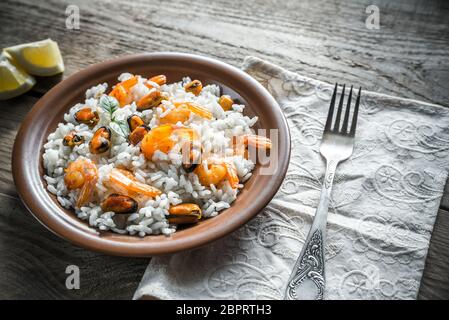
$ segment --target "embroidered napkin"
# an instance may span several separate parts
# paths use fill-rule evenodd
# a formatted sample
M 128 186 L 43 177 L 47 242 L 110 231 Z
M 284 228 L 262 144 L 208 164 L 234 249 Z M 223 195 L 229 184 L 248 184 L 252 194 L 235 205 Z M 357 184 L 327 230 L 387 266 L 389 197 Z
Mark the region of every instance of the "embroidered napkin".
M 328 221 L 328 230 L 325 249 L 326 271 L 326 299 L 416 299 L 419 288 L 430 238 L 448 172 L 449 156 L 449 110 L 431 104 L 373 93 L 363 90 L 354 152 L 351 158 L 337 168 Z M 320 141 L 333 89 L 333 85 L 295 74 L 254 57 L 247 57 L 242 68 L 264 85 L 277 100 L 288 119 L 292 141 L 292 154 L 288 172 L 281 188 L 269 205 L 254 219 L 235 233 L 202 248 L 169 256 L 152 258 L 134 298 L 183 299 L 281 299 L 292 268 L 300 251 L 312 221 L 322 185 L 325 165 L 319 153 Z

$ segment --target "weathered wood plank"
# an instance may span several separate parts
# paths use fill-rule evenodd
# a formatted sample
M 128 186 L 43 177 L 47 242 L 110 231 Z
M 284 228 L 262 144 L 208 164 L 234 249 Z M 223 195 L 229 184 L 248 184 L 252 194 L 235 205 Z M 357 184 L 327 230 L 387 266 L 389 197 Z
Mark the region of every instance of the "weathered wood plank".
M 432 235 L 431 242 L 428 253 L 425 267 L 422 279 L 418 298 L 427 300 L 430 299 L 448 299 L 449 295 L 449 251 L 448 247 L 449 241 L 449 212 L 440 208 L 436 221 Z
M 16 196 L 17 194 L 13 183 L 11 171 L 11 155 L 15 137 L 22 121 L 35 102 L 38 100 L 36 98 L 25 95 L 6 101 L 0 101 L 0 193 Z
M 326 81 L 362 84 L 364 88 L 384 93 L 419 99 L 449 106 L 449 21 L 449 5 L 448 1 L 380 0 L 375 3 L 380 8 L 381 30 L 368 30 L 365 26 L 365 9 L 373 1 L 361 0 L 334 2 L 323 0 L 286 1 L 268 0 L 239 1 L 225 0 L 218 3 L 205 0 L 133 1 L 63 1 L 1 0 L 0 5 L 0 48 L 20 43 L 51 37 L 59 43 L 67 68 L 65 77 L 90 64 L 123 54 L 151 51 L 179 51 L 207 55 L 238 66 L 246 55 L 256 55 L 294 71 Z M 73 246 L 54 236 L 31 217 L 17 200 L 10 172 L 10 158 L 13 139 L 23 117 L 40 94 L 33 94 L 0 103 L 0 192 L 9 196 L 0 196 L 0 285 L 0 298 L 130 298 L 146 265 L 147 260 L 123 259 L 99 255 Z M 449 298 L 449 219 L 447 210 L 440 210 L 434 231 L 419 295 L 420 299 Z M 81 288 L 78 292 L 65 290 L 65 266 L 76 263 L 81 269 Z M 65 26 L 65 9 L 68 4 L 78 4 L 81 15 L 81 30 L 67 30 Z M 449 189 L 443 199 L 442 206 L 449 210 Z M 35 90 L 41 93 L 46 90 L 41 87 Z
M 130 299 L 133 294 L 148 263 L 149 259 L 129 259 L 106 256 L 85 250 L 75 246 L 55 236 L 29 214 L 18 198 L 16 190 L 12 180 L 11 167 L 11 153 L 15 136 L 22 120 L 38 98 L 25 95 L 8 101 L 0 101 L 0 262 L 0 299 L 93 299 L 97 298 L 112 299 Z M 68 290 L 65 286 L 66 277 L 65 270 L 68 265 L 77 265 L 80 269 L 81 286 L 79 290 Z
M 443 209 L 448 210 L 449 210 L 449 179 L 446 183 L 443 194 L 441 201 L 440 207 Z
M 51 37 L 59 42 L 67 64 L 67 75 L 89 64 L 122 54 L 146 51 L 158 51 L 165 50 L 191 52 L 212 56 L 238 66 L 246 55 L 258 55 L 293 70 L 328 81 L 337 81 L 364 85 L 367 89 L 449 105 L 449 99 L 445 93 L 449 87 L 448 26 L 446 17 L 449 12 L 447 2 L 435 1 L 423 3 L 419 1 L 376 1 L 380 10 L 381 30 L 368 30 L 365 26 L 365 8 L 372 3 L 366 0 L 336 2 L 310 0 L 304 1 L 246 1 L 238 4 L 231 0 L 226 0 L 218 3 L 205 0 L 191 1 L 99 1 L 77 1 L 81 15 L 81 30 L 69 30 L 65 28 L 65 7 L 73 1 L 53 1 L 38 2 L 27 0 L 6 0 L 0 5 L 1 33 L 0 46 Z
M 131 299 L 148 263 L 148 259 L 129 259 L 102 255 L 79 248 L 54 235 L 37 222 L 26 210 L 18 199 L 14 197 L 0 196 L 0 299 Z M 65 285 L 67 275 L 65 272 L 68 265 L 77 265 L 80 269 L 80 290 L 68 290 Z

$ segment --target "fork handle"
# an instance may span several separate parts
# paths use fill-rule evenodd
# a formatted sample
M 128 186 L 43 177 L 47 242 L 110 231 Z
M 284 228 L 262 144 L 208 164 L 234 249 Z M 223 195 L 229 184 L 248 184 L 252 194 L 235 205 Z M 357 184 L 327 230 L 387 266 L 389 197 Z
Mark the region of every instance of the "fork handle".
M 324 263 L 324 240 L 326 228 L 328 210 L 332 186 L 335 173 L 338 162 L 332 160 L 327 162 L 326 167 L 326 172 L 318 206 L 316 212 L 312 225 L 300 254 L 296 262 L 286 288 L 284 299 L 289 300 L 319 300 L 323 299 L 325 286 Z

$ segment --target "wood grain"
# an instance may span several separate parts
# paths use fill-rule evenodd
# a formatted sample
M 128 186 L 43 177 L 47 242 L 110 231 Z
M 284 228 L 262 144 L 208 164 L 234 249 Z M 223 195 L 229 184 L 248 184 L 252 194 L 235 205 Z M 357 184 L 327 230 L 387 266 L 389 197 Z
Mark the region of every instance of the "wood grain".
M 448 248 L 449 240 L 449 211 L 440 209 L 436 220 L 428 252 L 424 273 L 422 279 L 418 298 L 427 300 L 434 299 L 443 299 L 447 300 L 449 296 L 449 274 L 448 270 L 449 262 L 449 252 Z
M 61 239 L 50 232 L 29 214 L 19 199 L 12 179 L 11 168 L 11 153 L 15 136 L 22 120 L 37 100 L 36 97 L 25 96 L 0 102 L 0 262 L 0 299 L 131 299 L 148 263 L 149 259 L 130 259 L 107 256 L 88 251 L 75 246 Z M 81 281 L 79 290 L 68 290 L 65 285 L 67 275 L 65 271 L 68 265 L 77 265 L 80 269 L 80 277 Z
M 373 2 L 369 0 L 343 1 L 310 0 L 298 1 L 261 0 L 238 2 L 227 0 L 216 2 L 206 0 L 134 1 L 59 1 L 3 0 L 1 4 L 0 21 L 1 46 L 9 46 L 19 42 L 51 37 L 59 43 L 65 58 L 68 75 L 92 63 L 122 54 L 146 51 L 181 51 L 208 55 L 238 66 L 245 55 L 256 55 L 295 71 L 327 81 L 360 84 L 370 90 L 449 105 L 449 99 L 447 95 L 449 71 L 448 41 L 449 37 L 447 18 L 449 12 L 448 3 L 444 1 L 421 2 L 417 0 L 375 1 L 380 10 L 381 30 L 368 30 L 365 26 L 365 8 Z M 81 30 L 66 30 L 65 25 L 65 7 L 73 2 L 79 6 L 81 17 Z
M 148 263 L 148 259 L 130 259 L 107 256 L 91 252 L 77 247 L 54 235 L 37 222 L 25 209 L 18 198 L 0 195 L 0 299 L 130 299 L 138 284 Z M 80 269 L 80 290 L 68 290 L 65 285 L 67 275 L 65 272 L 68 265 L 77 265 Z
M 149 51 L 177 51 L 202 54 L 239 66 L 246 55 L 255 55 L 294 71 L 325 81 L 362 85 L 365 89 L 449 106 L 449 6 L 449 2 L 442 0 L 425 1 L 413 0 L 378 0 L 374 2 L 380 9 L 381 30 L 368 30 L 365 26 L 365 8 L 374 1 L 368 0 L 337 1 L 319 0 L 253 0 L 243 1 L 223 0 L 219 2 L 206 0 L 131 1 L 68 1 L 1 0 L 0 5 L 0 48 L 20 43 L 39 40 L 50 37 L 58 42 L 65 60 L 66 77 L 90 64 L 121 55 Z M 0 286 L 0 298 L 63 298 L 130 297 L 148 261 L 107 257 L 79 249 L 53 236 L 28 215 L 18 202 L 10 171 L 10 157 L 13 140 L 21 120 L 47 86 L 40 85 L 31 93 L 7 102 L 0 102 L 0 193 L 8 195 L 0 197 Z M 449 298 L 449 260 L 449 220 L 447 211 L 440 210 L 433 235 L 419 296 L 423 299 Z M 69 292 L 64 288 L 65 266 L 70 263 L 79 264 L 85 277 L 85 287 L 78 292 Z M 68 30 L 65 26 L 65 10 L 68 4 L 76 4 L 80 8 L 81 30 Z M 445 190 L 442 208 L 449 209 L 449 190 Z
M 15 196 L 17 195 L 12 178 L 11 171 L 11 153 L 15 137 L 21 123 L 25 116 L 32 106 L 37 100 L 37 98 L 27 96 L 23 96 L 6 101 L 0 101 L 0 193 Z
M 440 207 L 443 209 L 448 210 L 449 210 L 449 179 L 446 183 L 443 194 L 441 201 Z

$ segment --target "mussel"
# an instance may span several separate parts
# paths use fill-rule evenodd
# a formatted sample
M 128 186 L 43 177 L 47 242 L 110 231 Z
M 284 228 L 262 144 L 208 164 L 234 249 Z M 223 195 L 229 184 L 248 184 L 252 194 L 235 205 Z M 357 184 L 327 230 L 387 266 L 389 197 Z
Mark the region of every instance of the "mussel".
M 153 89 L 153 91 L 152 91 L 138 100 L 136 104 L 137 106 L 137 110 L 140 111 L 146 110 L 148 109 L 158 107 L 161 102 L 161 101 L 165 99 L 161 92 Z
M 234 102 L 230 96 L 228 95 L 223 95 L 219 98 L 218 102 L 224 111 L 228 111 L 232 109 L 232 104 L 233 106 Z
M 108 151 L 111 146 L 111 130 L 107 127 L 103 126 L 97 129 L 89 143 L 89 149 L 91 153 L 96 154 L 100 154 L 105 152 Z
M 117 214 L 126 214 L 136 212 L 138 208 L 138 204 L 137 201 L 130 197 L 125 195 L 115 194 L 111 194 L 102 201 L 101 206 L 103 212 L 113 212 Z
M 184 85 L 184 88 L 186 92 L 188 92 L 192 93 L 197 96 L 199 95 L 202 90 L 203 87 L 201 81 L 197 80 L 194 80 Z
M 142 118 L 136 115 L 130 115 L 127 120 L 130 131 L 130 132 L 134 131 L 137 127 L 144 125 L 145 123 Z
M 136 128 L 130 133 L 128 138 L 131 144 L 136 145 L 139 143 L 150 130 L 147 126 L 143 125 L 140 126 Z
M 84 142 L 84 138 L 76 133 L 76 131 L 71 131 L 70 133 L 64 136 L 63 140 L 63 144 L 64 146 L 73 147 L 76 145 L 79 145 L 83 143 Z
M 201 156 L 203 152 L 203 149 L 201 145 L 190 144 L 189 155 L 187 161 L 183 161 L 182 166 L 186 173 L 189 173 L 194 171 L 201 161 Z
M 197 204 L 191 203 L 185 203 L 169 207 L 169 212 L 168 219 L 169 223 L 180 224 L 190 224 L 198 222 L 201 218 L 202 213 L 201 209 Z
M 97 112 L 88 107 L 84 107 L 77 111 L 74 116 L 75 120 L 80 123 L 83 123 L 91 127 L 95 126 L 98 122 L 99 120 L 99 116 Z

